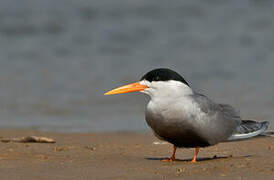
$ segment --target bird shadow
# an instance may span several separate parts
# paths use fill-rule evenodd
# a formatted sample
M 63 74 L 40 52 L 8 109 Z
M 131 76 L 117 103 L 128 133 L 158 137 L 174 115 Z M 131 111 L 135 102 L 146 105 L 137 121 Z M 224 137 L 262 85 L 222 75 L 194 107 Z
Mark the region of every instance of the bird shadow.
M 197 162 L 208 161 L 220 159 L 224 159 L 233 158 L 233 156 L 219 156 L 215 155 L 212 157 L 203 157 L 197 158 Z M 153 157 L 144 158 L 147 160 L 155 160 L 159 161 L 167 159 L 170 159 L 168 158 L 163 158 Z M 175 159 L 175 161 L 182 162 L 190 162 L 193 160 L 190 158 L 188 159 Z M 253 155 L 247 155 L 243 156 L 240 156 L 240 158 L 252 157 L 251 156 Z

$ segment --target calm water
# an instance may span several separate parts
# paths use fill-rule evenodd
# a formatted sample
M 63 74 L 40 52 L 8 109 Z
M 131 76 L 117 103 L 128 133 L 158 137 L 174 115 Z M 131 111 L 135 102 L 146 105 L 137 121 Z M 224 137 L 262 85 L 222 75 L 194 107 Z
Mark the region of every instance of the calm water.
M 140 130 L 147 129 L 144 119 L 144 109 L 148 98 L 138 93 L 110 96 L 103 96 L 104 92 L 120 85 L 138 80 L 146 72 L 157 67 L 169 67 L 181 73 L 190 83 L 195 90 L 205 94 L 217 102 L 229 103 L 240 110 L 243 117 L 272 121 L 271 130 L 274 126 L 274 20 L 274 2 L 265 0 L 238 1 L 208 0 L 193 1 L 177 0 L 172 1 L 160 0 L 99 0 L 95 1 L 89 0 L 46 0 L 0 0 L 0 128 L 35 128 L 44 130 L 63 131 L 95 131 Z

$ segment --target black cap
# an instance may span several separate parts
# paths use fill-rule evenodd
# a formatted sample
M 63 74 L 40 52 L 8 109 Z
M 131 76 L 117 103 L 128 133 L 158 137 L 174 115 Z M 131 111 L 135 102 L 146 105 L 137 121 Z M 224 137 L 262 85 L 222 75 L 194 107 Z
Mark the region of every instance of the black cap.
M 150 82 L 155 81 L 167 81 L 172 80 L 179 81 L 189 86 L 189 85 L 181 75 L 174 71 L 166 68 L 158 68 L 160 69 L 155 69 L 145 74 L 141 79 L 142 80 L 146 80 Z

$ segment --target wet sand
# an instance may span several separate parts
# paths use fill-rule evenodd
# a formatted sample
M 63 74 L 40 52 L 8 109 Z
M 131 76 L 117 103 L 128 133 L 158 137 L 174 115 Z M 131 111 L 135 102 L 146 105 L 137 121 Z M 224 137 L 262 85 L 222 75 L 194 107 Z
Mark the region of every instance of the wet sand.
M 168 157 L 171 153 L 173 147 L 169 144 L 163 144 L 157 145 L 152 142 L 160 141 L 148 132 L 133 133 L 129 132 L 103 133 L 61 133 L 43 132 L 31 130 L 0 130 L 0 138 L 9 138 L 33 135 L 50 137 L 55 139 L 56 143 L 52 144 L 30 143 L 0 143 L 0 179 L 7 179 L 11 180 L 18 179 L 235 179 L 239 180 L 248 179 L 274 179 L 274 138 L 267 137 L 238 142 L 222 143 L 212 147 L 201 149 L 197 163 L 190 163 L 195 149 L 179 149 L 177 152 L 178 161 L 169 163 L 159 161 L 163 158 Z

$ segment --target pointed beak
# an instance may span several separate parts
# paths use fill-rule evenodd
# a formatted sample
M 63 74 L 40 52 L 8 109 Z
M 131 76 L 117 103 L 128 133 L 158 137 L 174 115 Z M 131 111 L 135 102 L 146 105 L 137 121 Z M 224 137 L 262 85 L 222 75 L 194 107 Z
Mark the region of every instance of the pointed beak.
M 124 93 L 135 92 L 139 91 L 138 92 L 145 90 L 147 87 L 148 89 L 148 86 L 140 84 L 140 82 L 135 82 L 137 83 L 134 83 L 122 86 L 107 92 L 108 93 L 103 94 L 106 95 L 119 94 Z

